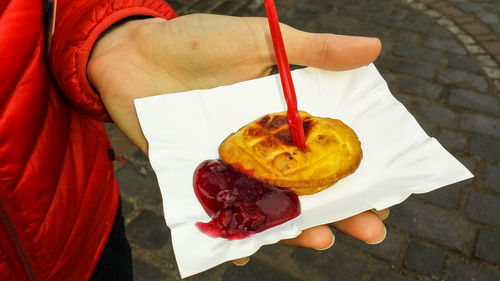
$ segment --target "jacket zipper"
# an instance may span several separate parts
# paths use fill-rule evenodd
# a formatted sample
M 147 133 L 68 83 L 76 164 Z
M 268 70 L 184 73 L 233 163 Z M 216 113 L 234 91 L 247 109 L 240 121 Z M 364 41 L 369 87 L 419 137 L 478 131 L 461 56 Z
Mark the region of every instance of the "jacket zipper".
M 36 281 L 37 278 L 30 260 L 29 259 L 25 249 L 21 242 L 21 241 L 16 231 L 13 223 L 8 214 L 8 211 L 1 198 L 0 199 L 0 219 L 4 227 L 11 242 L 15 249 L 17 255 L 23 267 L 28 280 L 32 281 Z

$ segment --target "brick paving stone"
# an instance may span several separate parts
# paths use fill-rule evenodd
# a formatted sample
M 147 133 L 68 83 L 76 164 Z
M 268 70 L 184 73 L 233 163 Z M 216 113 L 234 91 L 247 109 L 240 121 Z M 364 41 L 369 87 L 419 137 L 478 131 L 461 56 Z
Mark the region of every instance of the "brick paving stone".
M 441 245 L 449 248 L 465 252 L 468 244 L 470 244 L 474 236 L 472 225 L 466 220 L 458 216 L 438 208 L 430 207 L 410 197 L 403 203 L 395 206 L 391 208 L 391 215 L 387 218 L 387 223 L 393 226 L 398 227 L 415 235 L 423 237 Z
M 366 262 L 361 259 L 357 258 L 350 254 L 348 248 L 339 243 L 330 249 L 323 251 L 319 251 L 308 249 L 295 249 L 292 253 L 289 258 L 292 263 L 299 268 L 305 278 L 300 278 L 306 280 L 323 281 L 330 281 L 334 275 L 336 280 L 349 281 L 359 280 L 366 267 Z
M 462 261 L 454 260 L 449 263 L 446 276 L 444 279 L 446 280 L 461 281 L 496 281 L 500 280 L 500 271 L 498 270 L 486 268 L 480 265 L 467 263 Z
M 300 10 L 306 11 L 313 12 L 317 14 L 319 13 L 323 13 L 331 11 L 333 8 L 332 4 L 324 1 L 302 1 L 296 6 Z
M 366 22 L 360 22 L 357 27 L 357 28 L 356 35 L 362 36 L 373 37 L 382 37 L 388 29 L 389 28 L 382 26 L 372 24 L 374 23 Z
M 300 0 L 281 0 L 279 1 L 275 1 L 275 5 L 276 5 L 278 11 L 281 8 L 287 8 L 295 6 L 299 1 Z
M 290 256 L 291 252 L 294 251 L 294 248 L 283 245 L 285 244 L 279 243 L 275 243 L 277 244 L 266 245 L 260 248 L 258 252 L 257 253 L 258 258 L 264 259 L 275 260 L 283 260 L 283 257 L 287 257 Z M 280 267 L 280 263 L 276 263 L 276 267 Z
M 433 99 L 438 99 L 441 95 L 443 91 L 443 87 L 438 84 L 430 82 L 425 81 L 411 76 L 401 75 L 395 75 L 395 77 L 391 80 L 389 84 L 390 88 L 396 90 L 400 92 L 411 94 L 415 96 L 427 97 Z
M 236 0 L 230 1 L 227 0 L 223 2 L 219 5 L 212 11 L 212 13 L 219 14 L 229 14 L 233 11 L 238 8 L 242 5 L 242 1 L 234 1 Z
M 496 226 L 500 226 L 500 197 L 494 196 L 480 192 L 473 191 L 469 195 L 466 206 L 465 211 L 468 217 L 477 221 L 490 225 Z
M 454 87 L 459 87 L 470 88 L 481 92 L 485 92 L 488 88 L 488 84 L 485 78 L 479 75 L 464 71 L 461 71 L 447 68 L 439 71 L 438 80 L 443 83 L 450 85 Z
M 492 12 L 500 12 L 500 5 L 495 1 L 493 0 L 488 3 L 484 3 L 484 6 L 485 10 Z
M 401 21 L 405 14 L 405 10 L 400 13 L 386 15 L 388 14 L 381 14 L 371 15 L 368 19 L 369 22 L 388 27 L 394 26 L 398 21 Z
M 426 48 L 418 47 L 410 47 L 406 45 L 393 45 L 393 54 L 397 56 L 401 56 L 403 57 L 417 59 L 421 61 L 428 62 L 439 63 L 444 60 L 443 53 L 440 51 Z
M 409 269 L 417 273 L 425 275 L 430 275 L 434 279 L 439 279 L 443 271 L 445 263 L 445 255 L 438 249 L 432 247 L 426 246 L 420 243 L 416 242 L 412 242 L 409 246 L 406 258 L 404 262 L 405 266 Z
M 466 56 L 453 54 L 449 53 L 451 54 L 448 54 L 448 66 L 452 68 L 459 69 L 480 73 L 482 70 L 479 64 L 476 59 L 477 58 L 473 58 Z
M 281 243 L 277 243 L 270 245 L 266 245 L 260 248 L 258 252 L 252 256 L 251 260 L 258 260 L 268 264 L 274 268 L 276 268 L 283 272 L 302 280 L 306 280 L 310 279 L 310 276 L 305 274 L 301 269 L 301 265 L 297 263 L 290 260 L 290 257 L 294 251 L 299 250 L 297 251 L 303 250 L 287 246 Z
M 357 250 L 337 239 L 332 248 L 324 251 L 317 251 L 308 249 L 288 247 L 280 243 L 265 246 L 258 251 L 251 259 L 258 259 L 269 264 L 275 268 L 279 268 L 281 271 L 286 272 L 295 277 L 305 281 L 313 280 L 322 281 L 331 280 L 332 276 L 340 275 L 335 271 L 343 271 L 343 261 L 358 264 L 357 266 L 353 265 L 348 268 L 351 272 L 342 273 L 343 278 L 347 280 L 358 280 L 360 275 L 365 270 L 364 261 L 361 259 L 350 257 L 352 252 Z M 294 259 L 293 256 L 304 256 L 306 260 L 309 257 L 308 266 L 304 266 L 304 261 L 301 259 Z M 329 262 L 334 268 L 325 273 L 322 268 L 326 266 Z M 312 268 L 307 268 L 310 264 L 314 264 Z M 339 263 L 336 259 L 344 260 Z M 316 256 L 313 252 L 318 252 Z
M 500 24 L 496 24 L 494 25 L 490 25 L 490 26 L 493 30 L 497 36 L 500 35 Z
M 352 5 L 343 7 L 342 14 L 343 16 L 351 18 L 355 18 L 359 19 L 362 18 L 366 18 L 367 16 L 366 12 L 360 9 L 359 10 L 359 5 L 356 5 L 354 2 Z
M 481 13 L 476 13 L 476 15 L 483 23 L 488 24 L 498 23 L 499 21 L 499 17 L 496 15 L 492 13 L 483 12 Z
M 455 4 L 457 5 L 457 7 L 464 12 L 478 12 L 482 11 L 482 6 L 476 3 L 464 2 L 459 2 Z
M 427 5 L 431 5 L 432 7 L 432 5 L 440 2 L 440 0 L 419 0 L 419 2 Z
M 437 67 L 433 65 L 423 63 L 414 61 L 410 61 L 403 59 L 396 59 L 394 67 L 391 69 L 396 72 L 410 75 L 414 75 L 418 77 L 426 78 L 428 79 L 433 78 L 436 73 Z
M 388 37 L 392 40 L 400 41 L 401 42 L 407 44 L 407 46 L 409 46 L 419 41 L 421 37 L 421 35 L 417 33 L 408 31 L 395 30 L 390 32 L 390 34 L 386 37 Z
M 132 155 L 133 161 L 134 159 L 136 163 L 148 163 L 146 169 L 149 169 L 151 172 L 152 170 L 152 169 L 149 163 L 149 160 L 147 156 L 140 150 L 136 150 Z
M 468 157 L 464 157 L 456 156 L 456 157 L 471 173 L 475 173 L 477 166 L 477 164 L 475 160 Z
M 370 271 L 369 276 L 367 280 L 372 281 L 416 281 L 417 279 L 413 277 L 409 276 L 406 276 L 400 273 L 394 271 L 387 267 L 377 266 L 372 270 Z
M 145 168 L 147 172 L 146 176 L 141 176 L 131 163 L 128 163 L 120 169 L 116 174 L 118 184 L 122 193 L 127 195 L 127 196 L 135 198 L 139 204 L 144 205 L 158 205 L 162 203 L 161 195 L 159 189 L 155 174 L 149 167 Z
M 454 21 L 460 24 L 463 24 L 477 21 L 476 17 L 472 15 L 466 15 L 462 17 L 455 18 Z
M 445 40 L 451 41 L 455 41 L 456 39 L 454 35 L 447 29 L 440 25 L 437 25 L 433 27 L 431 31 L 426 34 L 427 37 L 430 38 L 437 38 L 442 41 L 447 41 Z
M 496 264 L 500 266 L 500 232 L 490 230 L 485 228 L 481 228 L 479 232 L 476 245 L 475 247 L 474 254 L 477 257 Z
M 453 210 L 458 208 L 460 203 L 460 197 L 462 189 L 466 186 L 469 185 L 471 180 L 466 181 L 462 182 L 451 185 L 426 193 L 420 194 L 416 194 L 415 198 L 421 199 L 434 204 L 438 206 Z
M 452 105 L 459 106 L 463 108 L 475 110 L 475 111 L 489 113 L 493 115 L 500 116 L 500 102 L 499 97 L 480 94 L 476 92 L 468 90 L 460 89 L 451 89 L 450 94 L 448 98 L 448 102 Z
M 441 9 L 439 9 L 440 13 L 447 17 L 452 18 L 454 18 L 464 16 L 464 13 L 461 11 L 451 6 L 448 6 Z
M 497 41 L 489 42 L 487 42 L 483 43 L 484 46 L 486 50 L 493 54 L 499 54 L 500 52 L 500 41 L 498 40 Z
M 489 67 L 493 67 L 491 68 L 497 67 L 497 65 L 495 61 L 494 62 L 493 57 L 488 54 L 484 55 L 482 55 L 476 56 L 476 58 L 481 65 L 484 66 Z
M 146 261 L 143 261 L 137 258 L 133 260 L 133 270 L 134 280 L 139 281 L 158 281 L 171 280 L 171 279 L 167 277 L 169 276 L 163 272 L 158 268 L 151 264 Z
M 214 1 L 197 1 L 195 4 L 190 7 L 191 13 L 194 12 L 203 12 L 210 11 L 215 5 L 214 6 Z
M 498 192 L 500 192 L 500 167 L 491 165 L 486 165 L 486 167 L 483 176 L 483 180 L 484 186 L 485 186 Z
M 433 137 L 437 135 L 439 131 L 439 127 L 433 122 L 425 119 L 422 119 L 418 120 L 418 123 L 423 130 L 424 130 L 427 135 Z
M 431 31 L 432 24 L 429 22 L 425 21 L 421 21 L 420 22 L 421 18 L 419 18 L 419 21 L 409 20 L 400 21 L 396 23 L 396 26 L 405 29 L 409 31 L 412 31 L 420 33 L 427 33 L 430 29 Z
M 242 267 L 238 267 L 234 266 L 230 267 L 228 271 L 223 275 L 221 280 L 226 281 L 239 281 L 243 280 L 248 281 L 274 281 L 279 280 L 302 281 L 294 277 L 289 274 L 260 261 L 255 259 L 251 259 L 246 265 Z
M 497 68 L 499 67 L 484 67 L 483 69 L 486 74 L 489 78 L 496 79 L 500 79 L 500 69 Z M 498 80 L 494 81 L 497 82 L 498 82 Z M 500 53 L 498 56 L 500 57 Z
M 134 207 L 131 202 L 130 204 L 128 201 L 122 199 L 121 201 L 122 215 L 126 218 L 130 216 L 130 214 L 134 211 Z
M 126 229 L 127 235 L 131 243 L 137 244 L 141 247 L 146 248 L 152 250 L 160 248 L 170 241 L 170 232 L 165 223 L 164 217 L 147 210 L 143 210 L 135 219 L 128 224 Z
M 345 16 L 340 16 L 335 13 L 331 12 L 333 13 L 321 14 L 317 20 L 318 23 L 332 28 L 332 31 L 335 32 L 343 27 L 344 27 L 343 29 L 348 30 L 352 28 L 350 27 L 356 26 L 359 22 L 359 21 L 353 18 Z M 347 29 L 343 26 L 345 26 L 349 27 Z
M 186 278 L 181 280 L 190 281 L 209 281 L 213 280 L 224 281 L 223 276 L 230 268 L 235 267 L 240 268 L 230 262 L 226 262 L 226 263 L 220 265 L 216 267 L 203 272 L 197 274 Z M 172 280 L 180 280 L 180 273 L 178 277 Z M 243 281 L 243 280 L 247 281 L 247 279 L 240 279 Z M 171 279 L 166 279 L 169 280 Z
M 500 54 L 494 54 L 493 57 L 494 57 L 496 61 L 500 63 Z M 500 89 L 500 87 L 497 86 L 497 90 Z M 498 81 L 495 82 L 498 83 Z
M 390 67 L 391 67 L 393 61 L 392 57 L 388 56 L 382 56 L 378 58 L 377 59 L 374 63 L 380 71 L 380 69 L 386 69 Z M 389 72 L 385 71 L 380 73 L 382 74 L 381 75 L 385 77 L 383 78 L 387 81 L 388 81 L 386 77 L 391 75 L 393 76 L 396 74 Z
M 460 120 L 460 127 L 465 130 L 473 132 L 484 135 L 489 136 L 500 138 L 500 120 L 497 118 L 493 118 L 476 114 L 466 113 L 462 113 Z
M 440 10 L 446 8 L 450 6 L 444 1 L 438 1 L 434 3 L 430 6 L 434 6 L 433 7 Z
M 425 46 L 439 50 L 446 51 L 454 53 L 463 55 L 467 54 L 466 48 L 465 50 L 460 43 L 453 39 L 444 39 L 440 38 L 430 37 L 431 38 L 427 38 L 423 41 Z
M 398 259 L 400 254 L 404 247 L 406 238 L 398 231 L 389 227 L 387 230 L 387 235 L 383 242 L 375 245 L 371 245 L 363 242 L 357 239 L 351 237 L 341 232 L 335 231 L 336 243 L 341 242 L 348 244 L 365 252 L 373 256 L 392 262 L 396 262 Z
M 479 22 L 474 22 L 472 23 L 467 23 L 462 25 L 463 29 L 470 34 L 487 34 L 491 31 L 485 25 Z
M 183 0 L 169 0 L 167 3 L 176 11 L 182 10 L 180 9 L 184 7 L 185 7 L 186 4 L 181 1 Z
M 478 136 L 472 136 L 470 139 L 470 153 L 473 155 L 478 156 L 491 161 L 500 161 L 500 142 L 497 140 L 495 140 Z
M 250 0 L 245 7 L 246 10 L 250 12 L 254 12 L 258 10 L 259 9 L 265 9 L 263 1 L 257 0 Z
M 464 135 L 455 131 L 448 130 L 446 129 L 442 129 L 437 137 L 438 141 L 448 150 L 457 151 L 463 151 L 465 148 L 466 143 L 467 139 Z
M 450 128 L 454 128 L 457 126 L 458 116 L 455 112 L 447 107 L 440 104 L 434 102 L 430 102 L 426 100 L 420 100 L 414 99 L 408 106 L 411 113 L 417 117 L 421 117 L 431 121 L 444 127 Z M 419 123 L 423 120 L 416 119 L 420 122 Z
M 317 14 L 312 12 L 300 10 L 298 9 L 290 9 L 288 13 L 287 14 L 287 23 L 291 25 L 295 28 L 299 28 L 303 29 L 305 25 L 306 22 L 310 22 L 312 20 L 317 17 Z
M 486 34 L 482 35 L 479 35 L 475 36 L 475 39 L 480 42 L 496 41 L 494 40 L 496 40 L 498 36 L 494 34 Z
M 369 2 L 367 1 L 362 7 L 362 9 L 368 12 L 368 14 L 375 13 L 379 13 L 386 12 L 387 10 L 387 6 L 383 3 L 373 2 Z

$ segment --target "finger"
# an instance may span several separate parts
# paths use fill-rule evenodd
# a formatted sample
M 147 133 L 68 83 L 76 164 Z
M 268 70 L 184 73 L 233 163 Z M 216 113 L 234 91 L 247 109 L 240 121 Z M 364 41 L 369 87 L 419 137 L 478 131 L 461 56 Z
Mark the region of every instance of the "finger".
M 239 266 L 243 266 L 247 264 L 250 258 L 248 257 L 244 257 L 242 258 L 236 259 L 232 261 L 233 264 Z
M 353 237 L 363 241 L 370 244 L 376 244 L 381 242 L 385 239 L 386 233 L 386 229 L 384 225 L 380 219 L 376 214 L 371 211 L 366 211 L 359 214 L 348 218 L 343 220 L 332 223 L 333 227 Z
M 320 250 L 325 250 L 329 248 L 333 245 L 335 238 L 332 232 L 327 225 L 323 225 L 318 226 L 303 230 L 301 234 L 295 238 L 283 240 L 281 242 L 286 245 L 291 246 L 295 246 L 315 249 Z
M 386 209 L 378 210 L 373 209 L 370 211 L 374 212 L 383 222 L 389 215 L 389 210 L 387 207 Z
M 347 70 L 367 65 L 374 61 L 380 53 L 382 46 L 378 38 L 329 34 L 323 34 L 303 32 L 285 25 L 282 25 L 283 36 L 290 64 L 294 64 L 308 66 L 330 70 Z

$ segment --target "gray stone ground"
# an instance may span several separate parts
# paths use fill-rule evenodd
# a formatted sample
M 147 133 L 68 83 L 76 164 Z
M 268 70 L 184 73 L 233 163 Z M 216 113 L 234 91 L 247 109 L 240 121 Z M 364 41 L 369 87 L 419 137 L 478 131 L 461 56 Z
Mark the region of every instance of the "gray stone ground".
M 185 280 L 341 280 L 459 280 L 492 281 L 500 280 L 500 72 L 500 2 L 496 0 L 276 0 L 280 20 L 294 27 L 310 31 L 373 36 L 381 38 L 383 45 L 382 55 L 375 63 L 387 81 L 394 95 L 408 108 L 429 135 L 435 137 L 476 175 L 474 179 L 437 190 L 428 194 L 412 196 L 402 204 L 391 208 L 391 214 L 386 221 L 388 232 L 386 240 L 378 245 L 368 245 L 336 232 L 336 243 L 330 250 L 322 251 L 285 247 L 279 244 L 263 247 L 246 266 L 240 268 L 227 263 Z M 137 281 L 179 280 L 168 228 L 164 225 L 160 196 L 155 177 L 145 156 L 124 139 L 113 125 L 108 125 L 109 134 L 117 154 L 128 159 L 127 164 L 116 162 L 116 175 L 121 187 L 128 237 L 133 248 L 135 277 Z M 265 16 L 261 0 L 172 0 L 168 1 L 181 15 L 198 12 L 245 16 Z

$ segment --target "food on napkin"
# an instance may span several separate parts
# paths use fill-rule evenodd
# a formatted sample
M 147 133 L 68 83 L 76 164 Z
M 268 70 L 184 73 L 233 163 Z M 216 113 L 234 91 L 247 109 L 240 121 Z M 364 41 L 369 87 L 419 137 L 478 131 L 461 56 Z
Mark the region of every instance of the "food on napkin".
M 264 116 L 240 129 L 226 138 L 219 147 L 219 154 L 223 160 L 241 171 L 270 184 L 291 189 L 298 195 L 313 194 L 331 186 L 339 180 L 354 172 L 359 165 L 362 158 L 361 144 L 355 132 L 341 121 L 336 119 L 317 117 L 301 111 L 300 115 L 302 120 L 306 139 L 306 149 L 298 149 L 292 140 L 285 112 L 270 114 Z
M 301 230 L 343 219 L 373 208 L 382 209 L 400 203 L 413 193 L 424 193 L 472 177 L 471 173 L 433 138 L 429 137 L 403 105 L 395 99 L 374 64 L 348 71 L 328 71 L 312 68 L 305 68 L 292 72 L 301 107 L 322 116 L 340 119 L 353 128 L 363 144 L 363 162 L 354 173 L 332 187 L 310 196 L 299 196 L 301 212 L 297 218 L 245 239 L 215 239 L 196 229 L 195 222 L 211 220 L 193 192 L 193 171 L 203 160 L 219 157 L 216 149 L 229 134 L 257 117 L 276 112 L 284 106 L 278 77 L 272 76 L 208 90 L 198 90 L 185 93 L 160 95 L 134 100 L 141 126 L 149 144 L 149 154 L 152 166 L 157 174 L 165 212 L 165 219 L 171 230 L 172 243 L 180 275 L 184 278 L 216 266 L 227 261 L 255 253 L 261 246 L 297 236 Z
M 286 112 L 266 115 L 231 134 L 218 146 L 221 159 L 204 161 L 195 170 L 193 181 L 195 194 L 206 212 L 211 217 L 211 221 L 206 223 L 200 222 L 196 224 L 199 230 L 210 236 L 231 239 L 240 239 L 288 221 L 300 214 L 300 204 L 297 196 L 315 193 L 332 185 L 340 179 L 354 172 L 359 165 L 362 157 L 361 145 L 354 131 L 339 120 L 312 116 L 305 112 L 300 112 L 306 140 L 306 149 L 299 149 L 293 142 L 289 128 Z

